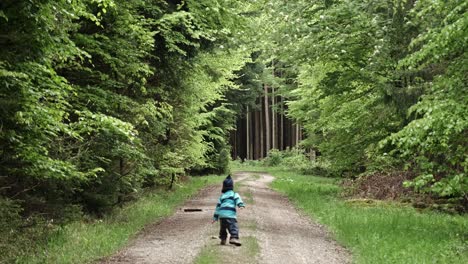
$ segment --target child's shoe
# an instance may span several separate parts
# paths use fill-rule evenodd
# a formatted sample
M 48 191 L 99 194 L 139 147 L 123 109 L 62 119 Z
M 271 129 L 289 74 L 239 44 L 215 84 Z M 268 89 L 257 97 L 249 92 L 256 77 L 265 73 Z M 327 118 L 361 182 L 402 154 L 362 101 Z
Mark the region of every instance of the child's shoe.
M 222 245 L 226 245 L 226 240 L 221 240 L 220 244 Z
M 233 239 L 230 239 L 229 243 L 237 246 L 241 246 L 241 242 L 237 239 L 235 238 L 231 238 Z

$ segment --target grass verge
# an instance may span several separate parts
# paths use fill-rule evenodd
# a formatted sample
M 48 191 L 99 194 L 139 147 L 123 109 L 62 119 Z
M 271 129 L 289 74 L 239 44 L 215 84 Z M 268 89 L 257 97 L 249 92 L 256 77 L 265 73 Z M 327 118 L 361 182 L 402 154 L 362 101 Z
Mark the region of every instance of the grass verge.
M 194 263 L 197 264 L 211 264 L 222 263 L 226 264 L 249 263 L 257 263 L 257 257 L 260 251 L 259 245 L 255 237 L 250 236 L 242 237 L 242 243 L 243 243 L 241 247 L 237 247 L 230 245 L 222 246 L 218 244 L 212 244 L 207 246 L 203 248 L 201 252 L 196 259 Z
M 295 205 L 311 217 L 328 227 L 337 240 L 352 251 L 354 263 L 468 263 L 468 217 L 459 215 L 451 215 L 429 211 L 420 212 L 413 208 L 396 203 L 381 202 L 363 206 L 359 203 L 349 203 L 339 197 L 340 188 L 335 179 L 299 175 L 293 172 L 269 168 L 254 168 L 236 168 L 236 170 L 267 171 L 277 178 L 272 184 L 273 188 L 287 195 Z
M 203 177 L 194 177 L 188 182 L 178 186 L 172 191 L 161 191 L 157 193 L 148 194 L 137 201 L 113 212 L 102 220 L 97 220 L 91 223 L 87 222 L 75 222 L 62 227 L 49 238 L 47 244 L 43 246 L 41 252 L 32 256 L 20 256 L 16 263 L 88 263 L 92 261 L 111 254 L 125 245 L 129 239 L 137 233 L 146 225 L 171 214 L 176 207 L 195 194 L 202 188 L 208 185 L 220 182 L 220 178 L 215 176 L 207 176 Z
M 243 200 L 247 205 L 251 205 L 255 203 L 254 202 L 252 191 L 249 189 L 245 190 L 242 190 L 240 193 Z

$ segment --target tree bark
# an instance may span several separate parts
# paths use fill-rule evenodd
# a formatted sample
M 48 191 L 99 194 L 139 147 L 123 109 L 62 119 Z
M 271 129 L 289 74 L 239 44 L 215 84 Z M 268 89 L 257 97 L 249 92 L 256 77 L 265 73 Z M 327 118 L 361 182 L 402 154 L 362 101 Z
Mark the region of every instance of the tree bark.
M 264 126 L 263 119 L 264 121 L 263 108 L 263 103 L 261 99 L 260 101 L 260 111 L 259 109 L 260 116 L 259 120 L 260 124 L 260 158 L 264 158 L 265 157 L 264 144 Z
M 284 107 L 283 102 L 284 104 L 283 98 L 284 97 L 280 96 L 280 104 L 281 109 L 280 118 L 280 150 L 284 150 Z
M 272 105 L 271 103 L 272 111 L 272 148 L 275 149 L 277 148 L 277 135 L 276 126 L 277 120 L 276 120 L 275 101 L 275 89 L 272 85 L 272 97 L 271 95 L 272 101 Z M 274 76 L 274 71 L 273 74 Z
M 249 149 L 250 155 L 250 160 L 254 160 L 254 150 L 253 146 L 254 142 L 253 125 L 253 122 L 254 114 L 251 110 L 249 113 L 250 117 L 249 119 L 250 121 L 249 125 L 250 129 L 249 128 L 250 146 L 249 144 L 250 151 Z
M 254 159 L 256 160 L 260 159 L 260 136 L 259 129 L 260 123 L 259 121 L 260 117 L 260 113 L 257 109 L 255 112 L 255 119 L 254 124 L 255 122 L 254 140 L 255 144 L 254 151 L 255 154 Z
M 269 110 L 269 105 L 268 98 L 269 100 L 268 91 L 268 86 L 266 85 L 264 85 L 264 91 L 265 109 L 265 122 L 266 140 L 266 152 L 267 154 L 270 149 L 270 141 L 271 143 L 270 136 L 270 129 Z
M 249 110 L 249 106 L 247 106 L 246 121 L 246 159 L 249 160 L 250 160 L 250 127 Z
M 289 145 L 291 148 L 295 146 L 297 144 L 294 142 L 296 138 L 296 125 L 291 119 L 289 127 L 289 131 L 290 135 L 289 133 L 290 141 L 291 143 Z
M 296 135 L 295 146 L 298 147 L 300 139 L 300 125 L 298 124 L 296 124 Z
M 233 159 L 233 161 L 236 157 L 236 130 L 230 132 L 230 136 L 231 152 L 231 159 Z M 237 122 L 236 125 L 237 127 Z

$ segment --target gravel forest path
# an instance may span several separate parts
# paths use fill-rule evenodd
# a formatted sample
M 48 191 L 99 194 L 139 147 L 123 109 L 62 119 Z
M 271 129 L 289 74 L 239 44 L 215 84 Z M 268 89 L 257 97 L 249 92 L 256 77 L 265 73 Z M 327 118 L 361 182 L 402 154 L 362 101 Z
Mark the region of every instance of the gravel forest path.
M 148 226 L 125 248 L 108 258 L 99 262 L 105 264 L 113 263 L 118 264 L 137 263 L 141 264 L 158 263 L 172 263 L 177 264 L 194 263 L 200 254 L 208 250 L 213 251 L 222 256 L 229 256 L 226 261 L 212 262 L 216 263 L 311 263 L 350 263 L 351 258 L 347 251 L 331 239 L 323 227 L 300 214 L 284 196 L 270 189 L 267 185 L 274 179 L 271 175 L 263 173 L 245 172 L 238 172 L 234 174 L 235 188 L 243 198 L 247 208 L 238 211 L 238 216 L 241 240 L 254 240 L 259 250 L 253 250 L 254 256 L 247 257 L 243 247 L 227 246 L 219 246 L 219 240 L 215 239 L 219 228 L 218 224 L 210 224 L 216 202 L 220 194 L 221 186 L 212 186 L 204 189 L 193 199 L 188 201 L 173 215 L 153 225 Z M 185 212 L 184 209 L 196 209 L 202 211 Z

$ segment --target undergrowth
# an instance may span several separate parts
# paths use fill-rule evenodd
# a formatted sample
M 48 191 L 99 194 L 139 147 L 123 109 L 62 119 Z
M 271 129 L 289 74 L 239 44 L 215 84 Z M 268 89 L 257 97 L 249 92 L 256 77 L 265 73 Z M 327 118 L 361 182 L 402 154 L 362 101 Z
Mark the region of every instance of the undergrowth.
M 202 187 L 219 182 L 219 177 L 213 176 L 206 176 L 204 177 L 193 177 L 186 183 L 176 186 L 173 191 L 159 191 L 155 193 L 150 193 L 133 203 L 116 210 L 102 219 L 76 221 L 64 226 L 56 228 L 56 231 L 49 236 L 44 244 L 33 246 L 40 250 L 35 250 L 35 254 L 22 254 L 14 260 L 17 263 L 87 263 L 100 258 L 111 254 L 126 244 L 128 240 L 142 229 L 146 225 L 171 214 L 177 206 L 199 191 Z M 9 263 L 13 262 L 13 259 L 5 260 L 0 262 Z

